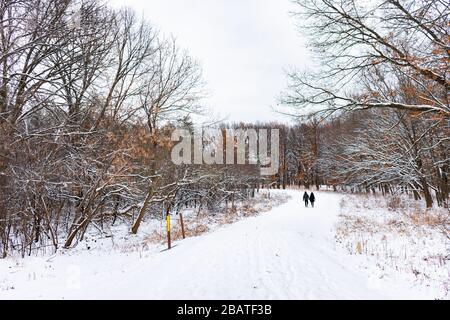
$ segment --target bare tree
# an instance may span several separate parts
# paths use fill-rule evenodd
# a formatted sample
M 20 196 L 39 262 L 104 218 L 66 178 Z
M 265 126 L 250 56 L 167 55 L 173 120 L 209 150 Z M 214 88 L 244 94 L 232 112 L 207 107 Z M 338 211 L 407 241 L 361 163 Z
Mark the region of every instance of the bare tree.
M 297 14 L 302 28 L 309 37 L 314 56 L 320 65 L 319 70 L 312 72 L 293 72 L 289 75 L 291 82 L 289 90 L 282 98 L 283 103 L 296 107 L 311 107 L 308 111 L 326 116 L 337 112 L 370 108 L 392 108 L 413 111 L 440 113 L 447 118 L 450 112 L 448 97 L 449 84 L 448 75 L 450 49 L 448 19 L 450 8 L 447 1 L 419 0 L 398 1 L 394 0 L 363 1 L 355 0 L 299 0 L 294 1 L 300 8 Z M 395 74 L 405 77 L 421 90 L 420 100 L 410 103 L 403 101 L 397 101 L 388 96 L 381 96 L 360 82 L 366 73 L 382 72 L 385 86 L 394 92 L 401 86 Z

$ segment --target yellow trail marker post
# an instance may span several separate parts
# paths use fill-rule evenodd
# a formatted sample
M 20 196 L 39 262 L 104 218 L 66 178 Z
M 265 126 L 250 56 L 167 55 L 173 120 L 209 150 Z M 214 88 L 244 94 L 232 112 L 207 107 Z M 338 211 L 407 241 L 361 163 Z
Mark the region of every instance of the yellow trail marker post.
M 170 227 L 170 205 L 168 205 L 166 213 L 166 219 L 167 233 L 168 245 L 168 249 L 171 249 L 171 244 Z

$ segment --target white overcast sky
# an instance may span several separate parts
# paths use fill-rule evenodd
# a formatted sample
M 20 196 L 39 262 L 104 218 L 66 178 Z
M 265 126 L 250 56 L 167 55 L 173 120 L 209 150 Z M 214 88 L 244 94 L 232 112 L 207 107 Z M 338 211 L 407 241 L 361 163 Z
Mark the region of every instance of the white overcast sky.
M 295 26 L 294 20 L 288 13 L 295 8 L 289 0 L 109 0 L 115 6 L 124 6 L 134 8 L 138 14 L 143 14 L 148 20 L 165 34 L 174 36 L 179 44 L 201 63 L 209 96 L 205 102 L 212 111 L 212 115 L 232 121 L 286 121 L 286 118 L 272 111 L 271 107 L 276 105 L 278 95 L 287 85 L 285 70 L 292 66 L 300 67 L 309 65 L 308 53 L 304 46 L 304 41 Z

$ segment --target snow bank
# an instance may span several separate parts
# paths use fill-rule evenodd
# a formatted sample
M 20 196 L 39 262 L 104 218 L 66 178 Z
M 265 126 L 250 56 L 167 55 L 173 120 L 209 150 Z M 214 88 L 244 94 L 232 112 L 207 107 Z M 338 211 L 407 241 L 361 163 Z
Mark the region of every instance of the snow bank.
M 450 244 L 448 236 L 444 234 L 442 225 L 448 218 L 448 209 L 438 208 L 427 210 L 421 204 L 406 197 L 386 197 L 371 195 L 347 195 L 341 201 L 339 220 L 337 224 L 336 240 L 343 251 L 351 255 L 357 256 L 356 261 L 375 281 L 382 279 L 387 282 L 400 280 L 408 283 L 411 287 L 423 291 L 428 296 L 440 299 L 448 299 L 450 287 Z

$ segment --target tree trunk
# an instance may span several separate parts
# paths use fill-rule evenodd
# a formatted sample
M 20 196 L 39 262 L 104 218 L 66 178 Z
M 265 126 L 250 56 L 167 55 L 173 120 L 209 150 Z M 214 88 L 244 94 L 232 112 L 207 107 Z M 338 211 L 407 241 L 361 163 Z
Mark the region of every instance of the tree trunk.
M 433 204 L 433 201 L 432 196 L 429 190 L 428 184 L 425 177 L 421 177 L 420 181 L 421 183 L 427 208 L 431 208 Z
M 149 204 L 154 192 L 153 190 L 153 186 L 151 185 L 149 188 L 148 192 L 143 204 L 142 205 L 137 218 L 131 230 L 133 234 L 136 234 L 145 215 L 146 210 Z

